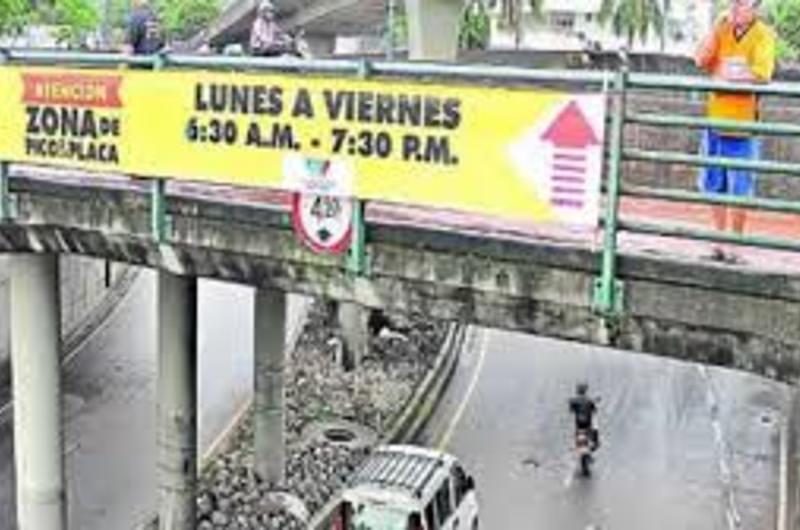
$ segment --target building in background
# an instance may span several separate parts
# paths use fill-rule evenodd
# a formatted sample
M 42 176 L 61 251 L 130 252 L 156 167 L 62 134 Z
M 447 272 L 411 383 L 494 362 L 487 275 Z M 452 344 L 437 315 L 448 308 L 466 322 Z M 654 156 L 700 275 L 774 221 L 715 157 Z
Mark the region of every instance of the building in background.
M 519 42 L 515 30 L 502 24 L 500 0 L 490 0 L 492 24 L 492 35 L 489 48 L 500 49 L 523 49 L 557 51 L 562 50 L 579 50 L 588 48 L 613 50 L 627 44 L 627 39 L 614 34 L 611 23 L 601 24 L 600 19 L 602 0 L 545 0 L 541 17 L 535 16 L 527 1 L 523 0 L 524 10 Z M 687 55 L 693 53 L 696 44 L 708 28 L 711 21 L 711 0 L 673 0 L 667 17 L 664 44 L 657 33 L 653 30 L 645 43 L 638 38 L 633 41 L 632 52 L 661 52 L 673 55 Z

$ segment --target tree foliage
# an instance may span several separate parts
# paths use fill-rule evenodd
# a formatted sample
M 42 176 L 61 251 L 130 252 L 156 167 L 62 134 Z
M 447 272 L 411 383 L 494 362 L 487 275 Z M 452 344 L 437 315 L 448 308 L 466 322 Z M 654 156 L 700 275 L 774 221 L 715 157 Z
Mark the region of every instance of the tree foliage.
M 25 25 L 30 12 L 30 3 L 26 0 L 0 0 L 0 35 L 4 35 L 18 33 Z
M 66 43 L 73 47 L 78 47 L 84 45 L 89 34 L 96 30 L 100 19 L 96 5 L 93 0 L 56 0 L 53 9 L 55 17 L 55 22 L 59 27 L 56 36 L 59 42 Z
M 158 0 L 153 3 L 160 16 L 166 32 L 171 39 L 184 40 L 189 38 L 209 25 L 218 15 L 220 11 L 219 0 Z
M 660 0 L 603 0 L 600 15 L 600 22 L 606 24 L 610 23 L 616 35 L 626 38 L 630 47 L 638 37 L 644 43 L 653 32 L 663 38 L 666 22 L 665 10 Z
M 772 0 L 767 5 L 766 12 L 768 20 L 778 35 L 778 58 L 795 60 L 800 59 L 800 0 Z
M 491 33 L 491 24 L 488 9 L 482 0 L 471 0 L 466 6 L 462 14 L 459 27 L 459 47 L 462 49 L 485 49 L 489 44 Z

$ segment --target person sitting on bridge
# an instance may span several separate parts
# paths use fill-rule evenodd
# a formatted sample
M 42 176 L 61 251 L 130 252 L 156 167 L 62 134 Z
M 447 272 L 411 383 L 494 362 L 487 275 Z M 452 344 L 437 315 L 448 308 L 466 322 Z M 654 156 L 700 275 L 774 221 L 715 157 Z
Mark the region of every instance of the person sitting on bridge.
M 696 56 L 697 65 L 716 79 L 740 83 L 769 82 L 772 78 L 775 66 L 775 37 L 773 31 L 758 16 L 759 0 L 733 0 L 729 12 L 720 17 L 712 31 L 701 43 Z M 703 154 L 707 156 L 753 160 L 759 157 L 759 142 L 750 135 L 726 131 L 704 130 L 702 140 Z M 755 180 L 751 171 L 718 167 L 708 167 L 701 172 L 700 189 L 706 193 L 751 196 L 755 193 Z M 708 118 L 727 120 L 754 121 L 758 119 L 758 100 L 754 94 L 737 92 L 715 92 L 710 95 L 707 107 Z M 740 235 L 745 231 L 746 211 L 722 206 L 713 206 L 713 220 L 715 228 L 720 231 L 727 230 L 729 217 L 735 233 Z M 715 245 L 713 259 L 738 261 L 738 257 L 731 251 Z
M 132 0 L 132 9 L 128 22 L 128 28 L 126 38 L 126 52 L 135 55 L 149 55 L 161 52 L 166 44 L 161 22 L 157 14 L 150 4 L 148 0 Z
M 595 401 L 588 396 L 588 383 L 581 382 L 576 387 L 576 396 L 572 397 L 569 402 L 570 412 L 575 416 L 575 423 L 576 437 L 579 432 L 584 431 L 588 433 L 593 445 L 592 450 L 596 450 L 599 446 L 599 433 L 594 427 L 594 416 L 598 410 Z
M 276 10 L 271 0 L 262 0 L 259 5 L 257 10 L 256 17 L 251 30 L 250 41 L 250 53 L 257 56 L 266 57 L 273 57 L 280 56 L 288 52 L 290 37 L 281 29 L 276 20 Z

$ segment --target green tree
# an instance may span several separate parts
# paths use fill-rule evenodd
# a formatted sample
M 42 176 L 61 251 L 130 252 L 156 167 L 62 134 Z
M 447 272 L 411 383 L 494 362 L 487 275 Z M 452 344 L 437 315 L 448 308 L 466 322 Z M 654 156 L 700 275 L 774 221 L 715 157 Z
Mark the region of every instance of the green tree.
M 0 0 L 0 35 L 4 35 L 17 33 L 23 29 L 30 13 L 30 3 L 26 0 Z
M 166 32 L 171 39 L 184 40 L 189 38 L 206 27 L 218 16 L 220 11 L 219 0 L 157 0 L 154 4 L 159 13 Z
M 168 38 L 176 40 L 187 40 L 210 24 L 220 14 L 220 0 L 151 0 L 153 6 L 158 14 Z M 126 27 L 130 9 L 130 0 L 108 0 L 110 4 L 109 11 L 110 24 L 115 33 L 119 34 Z
M 610 23 L 616 35 L 625 37 L 630 48 L 637 37 L 644 43 L 653 31 L 659 35 L 664 36 L 665 20 L 664 7 L 659 0 L 603 0 L 600 15 L 600 21 L 604 24 Z
M 800 56 L 800 0 L 772 0 L 767 4 L 766 14 L 769 22 L 775 30 L 778 36 L 778 45 L 777 49 L 779 58 L 784 59 L 797 60 Z
M 97 30 L 99 19 L 96 3 L 92 0 L 56 0 L 50 16 L 54 17 L 53 22 L 59 26 L 56 35 L 58 41 L 67 44 L 71 47 L 79 47 L 85 44 L 87 37 L 93 32 Z M 42 6 L 41 10 L 48 9 Z
M 489 43 L 491 31 L 490 19 L 487 7 L 482 0 L 471 0 L 465 7 L 462 14 L 459 27 L 459 47 L 463 49 L 485 49 Z

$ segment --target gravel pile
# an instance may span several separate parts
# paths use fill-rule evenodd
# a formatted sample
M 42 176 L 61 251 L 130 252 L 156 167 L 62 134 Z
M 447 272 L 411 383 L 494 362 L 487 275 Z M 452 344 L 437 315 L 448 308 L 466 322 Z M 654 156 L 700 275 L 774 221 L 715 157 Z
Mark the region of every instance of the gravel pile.
M 347 374 L 338 366 L 342 345 L 341 338 L 326 303 L 317 302 L 311 309 L 306 327 L 288 363 L 286 395 L 287 446 L 287 479 L 280 489 L 290 495 L 282 497 L 268 490 L 253 471 L 252 418 L 249 414 L 232 438 L 227 451 L 210 463 L 201 479 L 201 493 L 198 499 L 198 530 L 298 530 L 306 528 L 299 515 L 313 514 L 325 504 L 341 487 L 367 454 L 368 444 L 332 443 L 321 436 L 315 427 L 323 423 L 350 422 L 373 432 L 375 439 L 386 431 L 417 385 L 433 365 L 446 332 L 446 326 L 423 318 L 380 318 L 370 321 L 374 335 L 370 342 L 370 353 L 358 370 Z M 297 509 L 287 509 L 287 498 L 302 500 Z

